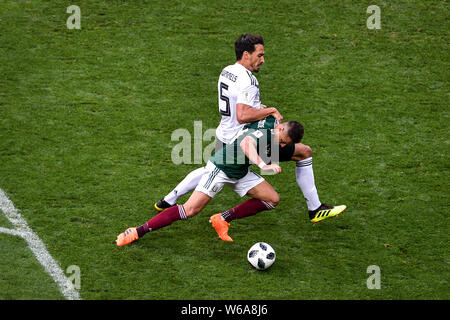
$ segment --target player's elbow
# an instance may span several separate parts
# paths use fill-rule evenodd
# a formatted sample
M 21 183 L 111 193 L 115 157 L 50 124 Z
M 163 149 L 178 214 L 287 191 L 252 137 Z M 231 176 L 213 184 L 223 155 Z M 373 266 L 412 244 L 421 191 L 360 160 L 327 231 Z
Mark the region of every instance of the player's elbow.
M 237 104 L 236 107 L 236 119 L 240 124 L 244 124 L 249 122 L 246 116 L 245 106 L 242 104 Z
M 236 120 L 237 120 L 239 124 L 243 124 L 247 123 L 247 122 L 244 115 L 243 116 L 243 112 L 237 112 L 236 116 Z

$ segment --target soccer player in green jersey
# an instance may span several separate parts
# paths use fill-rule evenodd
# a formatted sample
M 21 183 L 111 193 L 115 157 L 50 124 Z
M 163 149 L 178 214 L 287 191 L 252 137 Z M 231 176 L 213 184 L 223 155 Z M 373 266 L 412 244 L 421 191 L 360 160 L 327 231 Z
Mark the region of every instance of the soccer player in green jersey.
M 231 143 L 237 134 L 246 124 L 261 120 L 271 115 L 281 122 L 283 117 L 276 108 L 266 106 L 261 103 L 260 96 L 259 83 L 255 75 L 260 69 L 261 65 L 265 63 L 264 41 L 261 35 L 243 34 L 235 41 L 236 62 L 225 67 L 220 74 L 218 81 L 218 104 L 221 120 L 216 130 L 216 141 L 220 146 Z M 312 162 L 312 149 L 307 145 L 300 143 L 296 143 L 271 151 L 278 152 L 280 162 L 287 161 L 296 161 L 295 176 L 298 185 L 306 201 L 310 222 L 316 223 L 335 216 L 343 212 L 346 206 L 331 206 L 321 202 L 315 183 Z M 193 190 L 198 184 L 205 172 L 205 166 L 192 171 L 169 193 L 153 205 L 158 213 L 176 204 L 177 200 L 183 195 Z
M 229 221 L 254 215 L 262 211 L 274 209 L 277 205 L 280 199 L 278 194 L 275 190 L 264 178 L 252 171 L 249 167 L 254 164 L 265 171 L 271 171 L 276 174 L 281 173 L 281 167 L 276 164 L 266 164 L 262 158 L 271 158 L 271 152 L 281 146 L 296 144 L 302 139 L 304 130 L 302 125 L 295 121 L 279 123 L 274 117 L 270 116 L 264 119 L 244 126 L 234 141 L 226 145 L 212 156 L 206 166 L 205 172 L 194 191 L 186 203 L 168 208 L 137 228 L 129 228 L 124 232 L 118 235 L 116 242 L 118 246 L 126 245 L 142 237 L 147 233 L 167 226 L 176 221 L 193 217 L 206 207 L 209 202 L 226 184 L 242 197 L 247 196 L 252 197 L 239 205 L 224 212 L 211 216 L 210 221 L 221 239 L 225 241 L 234 241 L 228 234 Z

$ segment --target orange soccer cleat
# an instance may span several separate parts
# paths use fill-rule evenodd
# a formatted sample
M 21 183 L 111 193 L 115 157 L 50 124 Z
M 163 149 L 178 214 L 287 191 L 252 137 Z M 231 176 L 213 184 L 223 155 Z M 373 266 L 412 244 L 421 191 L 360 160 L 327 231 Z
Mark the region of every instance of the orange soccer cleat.
M 128 228 L 126 231 L 118 235 L 116 241 L 117 246 L 121 246 L 126 245 L 138 239 L 139 237 L 136 228 Z
M 228 235 L 228 231 L 229 223 L 225 221 L 220 213 L 219 213 L 212 216 L 211 215 L 209 222 L 213 224 L 212 225 L 218 234 L 221 240 L 226 241 L 233 241 L 233 239 Z

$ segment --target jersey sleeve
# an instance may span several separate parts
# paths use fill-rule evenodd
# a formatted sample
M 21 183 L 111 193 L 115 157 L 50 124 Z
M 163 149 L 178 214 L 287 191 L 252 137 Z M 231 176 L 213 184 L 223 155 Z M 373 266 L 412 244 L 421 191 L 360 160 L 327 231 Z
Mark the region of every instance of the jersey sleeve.
M 254 85 L 248 85 L 238 92 L 236 103 L 237 104 L 243 104 L 248 105 L 255 108 L 260 108 L 260 99 L 259 88 Z

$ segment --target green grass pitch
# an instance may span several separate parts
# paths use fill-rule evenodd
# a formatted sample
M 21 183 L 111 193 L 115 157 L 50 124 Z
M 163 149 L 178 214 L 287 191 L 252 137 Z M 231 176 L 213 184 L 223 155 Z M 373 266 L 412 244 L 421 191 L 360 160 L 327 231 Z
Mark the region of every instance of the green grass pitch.
M 0 1 L 0 188 L 5 192 L 63 270 L 74 264 L 81 269 L 80 297 L 85 300 L 110 299 L 291 299 L 449 299 L 449 76 L 448 1 L 267 1 L 26 1 Z M 173 164 L 170 151 L 179 142 L 170 140 L 173 131 L 182 127 L 193 133 L 194 121 L 202 121 L 203 131 L 218 126 L 217 79 L 222 68 L 234 62 L 233 42 L 242 33 L 261 33 L 265 40 L 266 62 L 257 75 L 263 104 L 278 107 L 286 119 L 299 120 L 305 127 L 304 143 L 312 146 L 316 183 L 322 202 L 349 206 L 342 216 L 314 226 L 308 221 L 306 204 L 295 181 L 295 163 L 282 163 L 283 175 L 267 178 L 282 196 L 277 209 L 231 223 L 232 244 L 221 242 L 208 222 L 209 216 L 243 201 L 227 188 L 200 214 L 187 222 L 177 222 L 126 247 L 115 247 L 114 239 L 127 227 L 140 225 L 155 214 L 151 206 L 199 164 Z M 0 299 L 65 299 L 20 237 L 0 232 Z M 264 273 L 253 269 L 246 260 L 247 249 L 258 240 L 271 244 L 278 255 L 275 264 Z M 380 6 L 381 29 L 368 29 L 366 8 L 373 4 Z M 381 289 L 367 289 L 367 267 L 373 265 L 380 266 Z M 68 6 L 77 5 L 81 10 L 81 29 L 67 29 Z M 10 228 L 9 221 L 0 213 L 0 227 Z

